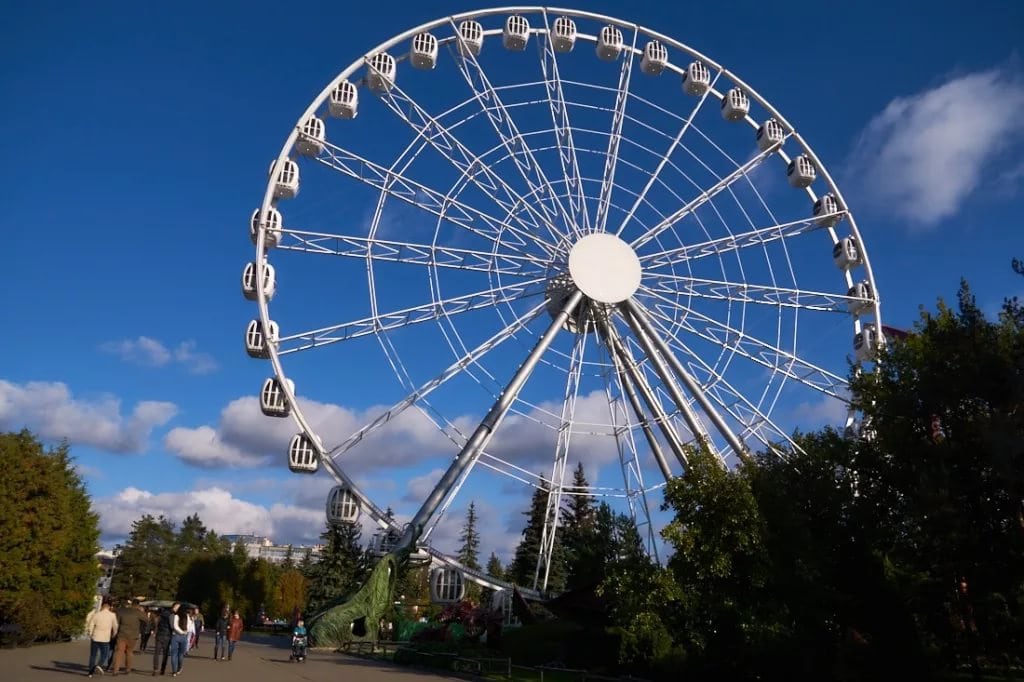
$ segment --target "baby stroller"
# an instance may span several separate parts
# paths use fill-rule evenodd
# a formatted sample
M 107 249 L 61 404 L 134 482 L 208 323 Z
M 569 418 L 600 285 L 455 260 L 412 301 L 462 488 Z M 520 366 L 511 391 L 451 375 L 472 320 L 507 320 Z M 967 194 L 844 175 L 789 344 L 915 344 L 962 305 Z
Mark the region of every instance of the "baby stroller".
M 297 662 L 304 662 L 306 659 L 307 641 L 307 635 L 303 633 L 302 634 L 294 633 L 292 641 L 292 651 L 289 660 Z

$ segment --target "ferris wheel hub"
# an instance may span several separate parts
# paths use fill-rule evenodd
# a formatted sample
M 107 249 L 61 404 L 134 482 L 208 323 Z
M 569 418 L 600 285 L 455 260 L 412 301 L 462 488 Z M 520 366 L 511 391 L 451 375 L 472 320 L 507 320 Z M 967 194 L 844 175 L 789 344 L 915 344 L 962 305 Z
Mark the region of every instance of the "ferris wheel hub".
M 642 270 L 638 256 L 630 245 L 617 236 L 609 233 L 594 233 L 585 236 L 575 243 L 570 251 L 568 263 L 570 276 L 574 284 L 590 299 L 599 303 L 614 304 L 627 300 L 638 290 L 641 280 Z

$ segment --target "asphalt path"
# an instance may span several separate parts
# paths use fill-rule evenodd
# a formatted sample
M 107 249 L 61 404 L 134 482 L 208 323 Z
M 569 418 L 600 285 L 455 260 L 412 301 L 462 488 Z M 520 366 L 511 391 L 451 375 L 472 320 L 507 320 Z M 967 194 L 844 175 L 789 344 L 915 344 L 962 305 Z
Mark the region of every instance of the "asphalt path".
M 311 652 L 304 663 L 290 662 L 290 637 L 262 637 L 244 638 L 237 646 L 231 661 L 212 660 L 213 638 L 207 634 L 202 637 L 198 648 L 188 655 L 178 678 L 191 682 L 340 682 L 432 682 L 457 679 L 411 668 L 329 652 Z M 0 649 L 0 680 L 7 682 L 32 682 L 47 680 L 58 682 L 76 677 L 86 678 L 90 644 L 86 639 L 67 643 L 51 644 L 15 649 Z M 133 663 L 135 671 L 128 677 L 132 679 L 152 678 L 152 654 L 135 654 Z M 95 674 L 94 680 L 108 679 L 112 676 Z M 166 675 L 157 679 L 171 679 L 169 662 Z M 116 679 L 127 679 L 121 674 Z

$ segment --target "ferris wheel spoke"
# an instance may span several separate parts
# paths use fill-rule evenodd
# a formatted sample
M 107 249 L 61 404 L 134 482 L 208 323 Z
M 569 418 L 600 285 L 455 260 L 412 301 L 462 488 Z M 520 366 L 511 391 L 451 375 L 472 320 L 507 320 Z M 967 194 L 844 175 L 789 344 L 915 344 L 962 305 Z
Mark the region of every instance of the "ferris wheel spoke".
M 379 332 L 391 330 L 483 308 L 491 307 L 545 293 L 547 281 L 543 277 L 474 293 L 430 302 L 422 305 L 289 335 L 280 337 L 278 355 L 284 355 L 319 347 Z
M 711 81 L 709 86 L 699 98 L 690 114 L 683 123 L 679 131 L 671 142 L 667 150 L 662 156 L 660 161 L 624 218 L 616 231 L 616 235 L 621 235 L 634 216 L 638 208 L 642 204 L 651 188 L 655 183 L 674 152 L 679 145 L 683 137 L 693 124 L 694 120 L 700 111 L 708 97 L 714 90 L 715 86 L 723 71 L 719 70 Z
M 538 46 L 540 53 L 542 74 L 544 78 L 560 162 L 566 186 L 566 199 L 569 205 L 571 224 L 574 231 L 581 235 L 590 231 L 590 222 L 578 159 L 573 137 L 573 128 L 569 120 L 568 109 L 559 72 L 557 58 L 551 38 L 551 28 L 547 10 L 543 12 L 546 32 L 538 37 Z
M 631 46 L 624 51 L 623 62 L 620 72 L 607 148 L 595 221 L 592 231 L 605 232 L 612 194 L 615 185 L 615 174 L 619 156 L 619 149 L 623 124 L 626 118 L 625 113 L 626 105 L 629 98 L 629 89 L 636 45 L 639 31 L 634 28 Z
M 652 320 L 667 340 L 672 349 L 681 352 L 691 360 L 687 363 L 692 372 L 702 371 L 707 374 L 708 380 L 700 382 L 701 389 L 740 424 L 744 426 L 739 435 L 744 440 L 748 434 L 754 435 L 768 448 L 778 452 L 774 445 L 780 441 L 797 450 L 801 449 L 786 432 L 772 421 L 765 412 L 732 386 L 729 381 L 680 338 L 671 328 L 674 324 L 671 318 L 659 311 L 658 307 L 647 308 Z M 761 427 L 766 428 L 777 440 L 773 441 L 766 438 L 760 431 Z
M 550 263 L 549 259 L 538 256 L 514 254 L 503 254 L 435 245 L 429 245 L 319 232 L 313 232 L 285 227 L 280 230 L 281 241 L 276 248 L 280 250 L 412 264 L 431 267 L 490 272 L 498 274 L 534 277 L 541 277 Z
M 827 395 L 842 400 L 847 383 L 843 378 L 771 343 L 755 337 L 691 308 L 685 308 L 685 316 L 675 322 L 686 330 L 717 345 L 739 354 L 758 364 L 771 369 Z M 666 303 L 671 307 L 678 308 L 678 304 L 641 284 L 641 290 L 650 296 Z M 695 318 L 698 323 L 694 324 L 690 318 Z
M 861 303 L 865 300 L 847 295 L 774 286 L 715 280 L 650 271 L 643 274 L 657 281 L 648 283 L 648 289 L 667 295 L 679 294 L 717 300 L 724 300 L 742 303 L 753 303 L 774 306 L 792 307 L 809 310 L 847 313 L 850 305 Z
M 524 314 L 482 343 L 462 356 L 434 378 L 417 387 L 405 397 L 352 434 L 344 441 L 330 449 L 325 455 L 335 461 L 343 454 L 362 441 L 372 433 L 397 417 L 410 407 L 417 404 L 452 378 L 460 374 L 470 365 L 483 357 L 519 331 L 525 329 L 545 308 L 545 304 L 541 303 Z
M 751 230 L 705 241 L 638 256 L 647 274 L 647 270 L 729 252 L 793 237 L 823 229 L 817 222 L 818 218 L 808 218 L 756 228 Z
M 559 249 L 556 245 L 562 238 L 550 219 L 509 186 L 501 176 L 457 138 L 452 131 L 430 114 L 412 97 L 395 84 L 392 88 L 379 92 L 378 96 L 383 103 L 467 179 L 477 187 L 507 214 L 509 218 L 519 224 L 519 229 L 508 224 L 507 228 L 521 236 L 527 236 L 543 243 L 549 253 L 555 253 Z M 543 239 L 536 234 L 543 226 L 554 240 L 554 244 Z
M 399 548 L 408 547 L 415 543 L 443 500 L 449 496 L 457 482 L 465 477 L 476 463 L 515 401 L 532 372 L 557 335 L 583 299 L 583 293 L 577 289 L 566 301 L 561 309 L 525 359 L 463 447 L 413 517 L 408 529 L 399 542 Z
M 535 570 L 534 586 L 546 591 L 552 560 L 555 552 L 558 524 L 565 482 L 565 474 L 575 416 L 575 409 L 580 387 L 580 383 L 589 325 L 589 319 L 585 319 L 583 328 L 576 338 L 570 358 L 559 426 L 556 437 L 555 454 L 550 480 L 544 520 L 541 536 L 539 553 Z
M 696 197 L 655 225 L 631 243 L 635 250 L 639 249 L 645 244 L 676 224 L 685 217 L 712 199 L 718 194 L 728 189 L 738 180 L 746 177 L 777 149 L 785 140 L 757 154 L 748 161 L 720 179 L 713 185 Z
M 530 246 L 538 247 L 543 254 L 551 257 L 550 246 L 534 235 L 527 233 L 516 233 L 518 240 L 507 239 L 501 242 L 503 227 L 507 233 L 506 222 L 469 205 L 446 196 L 437 191 L 351 151 L 325 141 L 322 150 L 316 158 L 318 162 L 351 178 L 375 189 L 388 196 L 416 207 L 447 222 L 495 244 L 502 244 L 524 255 Z
M 571 227 L 569 215 L 562 205 L 557 193 L 535 157 L 532 150 L 472 51 L 460 48 L 456 41 L 449 45 L 449 49 L 462 75 L 511 158 L 532 194 L 539 198 L 538 205 L 552 223 L 560 218 L 564 221 L 566 230 L 563 236 L 568 236 Z M 453 22 L 452 28 L 456 36 L 461 34 Z

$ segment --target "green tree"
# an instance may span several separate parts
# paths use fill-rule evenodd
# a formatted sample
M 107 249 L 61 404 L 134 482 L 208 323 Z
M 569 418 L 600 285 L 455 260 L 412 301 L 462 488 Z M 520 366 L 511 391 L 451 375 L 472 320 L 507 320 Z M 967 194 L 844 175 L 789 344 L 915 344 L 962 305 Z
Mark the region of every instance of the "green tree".
M 541 476 L 541 485 L 536 488 L 532 494 L 529 509 L 523 513 L 527 518 L 527 522 L 523 530 L 521 539 L 516 548 L 507 578 L 514 583 L 518 585 L 532 588 L 535 584 L 536 570 L 541 547 L 541 538 L 544 524 L 549 486 L 545 478 Z
M 475 501 L 471 501 L 467 509 L 465 523 L 460 533 L 460 544 L 457 557 L 462 564 L 468 568 L 480 570 L 479 558 L 480 536 L 478 526 L 478 519 L 475 506 Z M 480 586 L 475 583 L 467 581 L 465 599 L 475 603 L 480 603 L 482 593 Z
M 0 434 L 0 533 L 0 623 L 15 622 L 22 627 L 22 640 L 28 642 L 41 638 L 61 638 L 79 632 L 90 605 L 99 571 L 95 557 L 99 535 L 98 520 L 82 481 L 74 468 L 67 443 L 48 449 L 28 430 Z
M 486 574 L 500 580 L 505 580 L 505 568 L 500 558 L 492 550 L 484 569 Z M 493 596 L 493 590 L 489 589 L 482 590 L 480 601 L 482 605 L 489 608 L 491 604 Z
M 296 610 L 302 611 L 306 607 L 307 597 L 307 580 L 296 568 L 289 568 L 281 571 L 277 578 L 275 588 L 274 603 L 279 617 L 290 619 Z
M 587 492 L 589 484 L 581 461 L 574 470 L 572 488 L 573 494 L 569 495 L 565 505 L 560 511 L 561 541 L 564 548 L 566 565 L 566 588 L 573 589 L 586 585 L 597 585 L 590 574 L 592 567 L 587 556 L 592 553 L 591 545 L 594 533 L 595 509 L 593 500 Z
M 150 599 L 173 599 L 178 590 L 178 580 L 182 572 L 177 549 L 177 538 L 173 522 L 162 515 L 157 517 L 147 514 L 134 522 L 128 538 L 119 555 L 112 578 L 111 592 L 116 595 L 143 596 Z
M 360 545 L 361 530 L 356 523 L 328 524 L 326 529 L 320 536 L 323 546 L 319 560 L 312 567 L 312 575 L 308 591 L 309 603 L 307 610 L 311 615 L 317 613 L 329 604 L 343 597 L 360 585 L 368 570 L 365 555 Z

